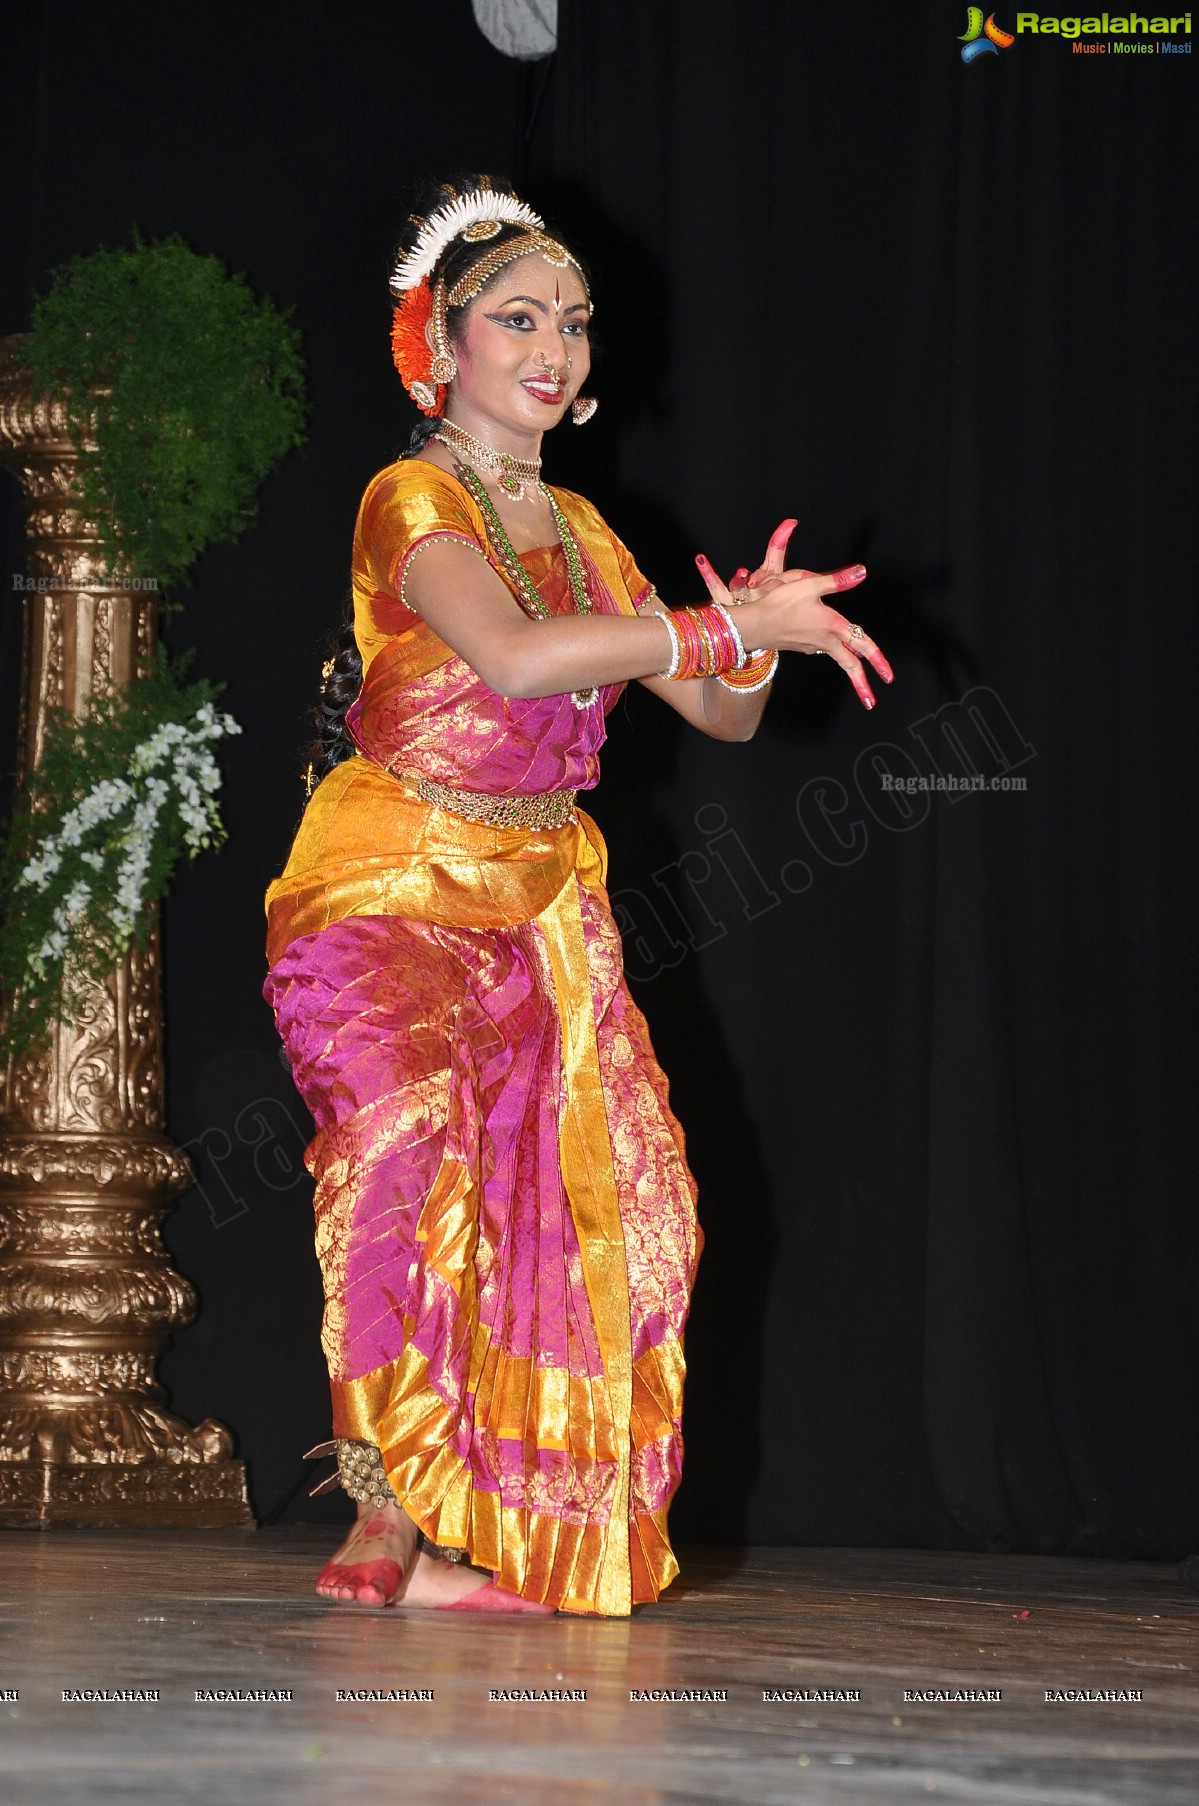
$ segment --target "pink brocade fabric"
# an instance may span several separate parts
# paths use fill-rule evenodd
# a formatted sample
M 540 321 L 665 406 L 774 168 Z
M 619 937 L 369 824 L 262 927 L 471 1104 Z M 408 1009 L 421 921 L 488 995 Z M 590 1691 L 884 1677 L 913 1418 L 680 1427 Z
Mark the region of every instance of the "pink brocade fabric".
M 455 654 L 426 674 L 395 685 L 386 652 L 371 663 L 360 695 L 347 714 L 347 726 L 362 752 L 384 764 L 398 762 L 438 782 L 479 791 L 522 794 L 559 788 L 587 789 L 599 782 L 599 751 L 606 738 L 605 716 L 625 688 L 624 683 L 602 686 L 598 704 L 578 709 L 569 694 L 532 698 L 504 697 L 482 684 L 472 666 Z M 522 554 L 522 560 L 552 615 L 571 615 L 575 609 L 565 557 L 560 547 L 544 547 Z M 621 612 L 581 541 L 579 545 L 594 613 Z
M 396 918 L 350 918 L 292 943 L 266 984 L 297 1085 L 318 1126 L 305 1158 L 316 1179 L 317 1247 L 327 1292 L 322 1341 L 332 1380 L 354 1380 L 397 1359 L 406 1345 L 406 1319 L 439 1393 L 452 1404 L 477 1487 L 500 1490 L 505 1505 L 532 1509 L 548 1475 L 557 1470 L 565 1509 L 607 1508 L 603 1473 L 572 1472 L 568 1455 L 495 1439 L 495 1426 L 475 1421 L 467 1385 L 470 1347 L 463 1336 L 455 1276 L 430 1269 L 418 1231 L 422 1208 L 447 1155 L 478 1181 L 480 1200 L 469 1259 L 477 1288 L 478 1329 L 510 1355 L 586 1378 L 603 1372 L 557 1158 L 561 1068 L 553 977 L 536 920 L 509 930 L 465 930 Z M 600 1058 L 628 1263 L 633 1362 L 682 1337 L 700 1244 L 693 1181 L 643 1015 L 624 983 L 618 930 L 602 896 L 580 887 Z M 634 1511 L 658 1512 L 677 1485 L 682 1461 L 678 1422 L 638 1451 L 632 1485 Z

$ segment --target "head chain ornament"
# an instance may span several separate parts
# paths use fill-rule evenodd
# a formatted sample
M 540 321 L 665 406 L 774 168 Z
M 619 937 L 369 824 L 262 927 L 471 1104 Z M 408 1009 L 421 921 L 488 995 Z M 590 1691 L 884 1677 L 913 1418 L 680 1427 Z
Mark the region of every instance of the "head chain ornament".
M 575 258 L 566 248 L 543 231 L 535 230 L 520 235 L 486 253 L 462 276 L 448 293 L 448 305 L 454 307 L 462 306 L 477 298 L 490 279 L 508 264 L 528 255 L 538 254 L 557 268 L 574 267 L 582 280 L 582 272 Z

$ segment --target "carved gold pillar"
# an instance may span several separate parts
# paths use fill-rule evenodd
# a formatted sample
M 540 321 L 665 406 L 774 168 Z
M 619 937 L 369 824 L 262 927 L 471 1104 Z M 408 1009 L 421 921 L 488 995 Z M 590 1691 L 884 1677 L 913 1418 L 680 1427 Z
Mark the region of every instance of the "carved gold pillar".
M 205 1527 L 252 1524 L 242 1462 L 233 1459 L 230 1432 L 210 1418 L 194 1428 L 164 1409 L 155 1366 L 170 1331 L 192 1320 L 196 1295 L 170 1265 L 159 1227 L 175 1196 L 194 1183 L 187 1157 L 165 1137 L 158 923 L 148 953 L 131 955 L 74 1020 L 56 1025 L 49 1053 L 18 1061 L 7 1057 L 0 1094 L 0 1527 L 187 1525 Z M 147 665 L 157 641 L 155 592 L 114 585 L 92 527 L 69 501 L 77 459 L 60 402 L 33 399 L 30 378 L 12 357 L 18 339 L 0 340 L 0 459 L 14 471 L 27 495 L 28 578 L 42 587 L 25 591 L 17 767 L 19 783 L 40 755 L 48 705 L 65 702 L 76 713 L 93 693 L 109 693 Z

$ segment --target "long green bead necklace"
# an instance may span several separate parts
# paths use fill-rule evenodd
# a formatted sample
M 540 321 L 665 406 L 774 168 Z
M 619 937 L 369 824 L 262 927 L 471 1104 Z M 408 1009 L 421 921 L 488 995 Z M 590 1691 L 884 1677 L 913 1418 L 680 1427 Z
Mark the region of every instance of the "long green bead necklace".
M 546 605 L 512 545 L 493 502 L 476 470 L 460 458 L 455 447 L 439 434 L 434 437 L 446 446 L 454 460 L 456 472 L 476 501 L 482 513 L 493 552 L 512 583 L 526 612 L 538 618 L 552 618 L 552 612 Z M 579 550 L 566 518 L 548 486 L 538 479 L 536 489 L 549 504 L 566 560 L 575 613 L 581 615 L 592 612 Z M 571 692 L 575 707 L 581 709 L 596 701 L 599 692 L 596 686 Z

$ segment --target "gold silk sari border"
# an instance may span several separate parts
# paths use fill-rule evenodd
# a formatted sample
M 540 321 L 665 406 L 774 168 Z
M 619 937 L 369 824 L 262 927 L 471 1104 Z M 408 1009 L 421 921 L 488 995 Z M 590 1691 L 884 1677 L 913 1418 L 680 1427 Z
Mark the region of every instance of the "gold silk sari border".
M 567 1612 L 627 1616 L 633 1605 L 655 1601 L 679 1571 L 667 1534 L 668 1507 L 628 1514 L 626 1469 L 625 1509 L 619 1516 L 615 1499 L 608 1524 L 568 1522 L 550 1512 L 503 1506 L 498 1492 L 475 1487 L 468 1463 L 449 1445 L 454 1415 L 431 1386 L 425 1358 L 410 1346 L 398 1360 L 361 1380 L 333 1383 L 335 1436 L 377 1442 L 391 1486 L 412 1520 L 438 1546 L 466 1551 L 466 1560 L 497 1572 L 501 1585 L 530 1599 L 550 1599 Z M 621 1583 L 614 1586 L 612 1572 L 617 1549 L 624 1569 Z M 679 1410 L 678 1398 L 661 1406 L 664 1421 Z M 682 1367 L 669 1354 L 665 1365 Z M 637 1369 L 654 1364 L 643 1357 Z
M 508 828 L 458 817 L 423 798 L 393 774 L 360 755 L 338 765 L 312 793 L 284 872 L 266 890 L 267 960 L 273 966 L 293 940 L 352 915 L 395 915 L 472 928 L 510 927 L 540 915 L 576 871 L 583 882 L 603 888 L 607 871 L 607 846 L 595 821 L 576 805 L 574 819 L 555 829 Z M 353 807 L 339 807 L 352 789 Z
M 564 1391 L 568 1394 L 569 1445 L 572 1452 L 598 1460 L 616 1459 L 612 1418 L 587 1398 L 592 1381 L 559 1368 L 538 1366 L 531 1358 L 509 1355 L 495 1348 L 484 1325 L 478 1328 L 473 1345 L 469 1385 L 479 1422 L 488 1423 L 519 1415 L 533 1423 L 538 1446 L 558 1448 Z M 408 1349 L 399 1358 L 355 1379 L 332 1379 L 333 1435 L 339 1439 L 380 1442 L 378 1432 L 385 1419 L 394 1427 L 396 1404 L 417 1380 Z M 667 1434 L 681 1412 L 685 1366 L 681 1341 L 671 1334 L 647 1350 L 633 1364 L 631 1439 L 635 1452 Z M 400 1451 L 391 1444 L 393 1458 Z M 589 1413 L 590 1429 L 584 1428 Z
M 597 1610 L 620 1616 L 631 1610 L 628 1529 L 632 1396 L 631 1323 L 626 1255 L 599 1060 L 583 925 L 577 885 L 568 882 L 538 919 L 544 931 L 552 967 L 560 1020 L 567 1097 L 559 1135 L 562 1173 L 580 1245 L 584 1277 L 602 1353 L 617 1439 L 617 1482 L 598 1585 Z

